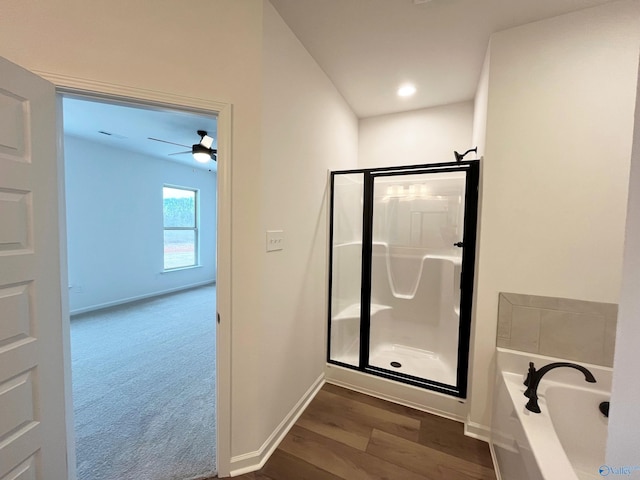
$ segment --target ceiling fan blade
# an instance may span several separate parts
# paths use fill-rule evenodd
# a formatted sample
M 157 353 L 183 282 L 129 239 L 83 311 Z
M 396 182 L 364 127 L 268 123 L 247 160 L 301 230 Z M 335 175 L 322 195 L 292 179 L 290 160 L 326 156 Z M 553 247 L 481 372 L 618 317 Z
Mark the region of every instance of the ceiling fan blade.
M 151 137 L 146 137 L 150 140 L 165 143 L 180 146 L 187 148 L 190 146 L 186 145 L 185 145 L 177 143 L 164 140 Z
M 186 151 L 173 153 L 167 154 L 171 156 L 172 155 L 179 155 L 183 154 L 192 153 L 192 151 L 190 150 Z

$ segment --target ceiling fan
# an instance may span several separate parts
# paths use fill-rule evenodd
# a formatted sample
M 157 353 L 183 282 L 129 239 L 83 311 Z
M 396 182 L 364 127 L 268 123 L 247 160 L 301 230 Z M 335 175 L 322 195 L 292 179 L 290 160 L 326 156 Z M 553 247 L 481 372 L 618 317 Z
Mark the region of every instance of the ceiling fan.
M 203 130 L 198 130 L 197 133 L 200 137 L 200 142 L 192 145 L 190 150 L 168 154 L 171 156 L 174 155 L 180 155 L 190 153 L 192 154 L 195 160 L 201 163 L 205 163 L 211 160 L 217 161 L 217 149 L 211 148 L 214 140 L 212 137 L 208 136 L 207 132 Z M 151 137 L 147 138 L 151 140 L 189 148 L 190 146 Z

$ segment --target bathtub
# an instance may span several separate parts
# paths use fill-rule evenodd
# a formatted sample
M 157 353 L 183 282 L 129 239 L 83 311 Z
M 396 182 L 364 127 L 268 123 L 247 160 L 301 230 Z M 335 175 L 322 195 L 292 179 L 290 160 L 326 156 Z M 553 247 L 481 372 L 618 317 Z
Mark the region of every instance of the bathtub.
M 610 399 L 612 372 L 610 368 L 581 363 L 591 371 L 597 380 L 595 384 L 586 383 L 582 374 L 575 369 L 560 368 L 549 371 L 541 380 L 538 390 L 540 413 L 536 414 L 527 410 L 525 406 L 528 399 L 523 395 L 526 388 L 523 384 L 529 361 L 533 361 L 538 369 L 549 363 L 566 360 L 498 348 L 496 382 L 492 421 L 491 449 L 499 480 L 589 480 L 602 478 L 598 468 L 605 463 L 607 420 L 599 411 L 599 404 Z

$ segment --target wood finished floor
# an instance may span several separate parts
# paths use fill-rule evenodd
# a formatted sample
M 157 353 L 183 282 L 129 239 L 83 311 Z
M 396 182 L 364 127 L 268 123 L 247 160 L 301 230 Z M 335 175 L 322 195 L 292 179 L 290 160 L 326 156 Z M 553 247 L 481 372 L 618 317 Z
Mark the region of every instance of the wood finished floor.
M 496 479 L 487 443 L 463 435 L 463 424 L 398 405 L 329 384 L 325 384 L 261 470 L 236 477 L 243 480 L 491 480 Z

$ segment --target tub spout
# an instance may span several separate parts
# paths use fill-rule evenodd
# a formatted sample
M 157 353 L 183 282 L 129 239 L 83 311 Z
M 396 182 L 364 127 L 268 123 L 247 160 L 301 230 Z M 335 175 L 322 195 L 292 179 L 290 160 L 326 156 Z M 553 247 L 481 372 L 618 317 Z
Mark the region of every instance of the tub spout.
M 566 362 L 559 362 L 548 364 L 537 370 L 536 369 L 533 362 L 530 362 L 528 374 L 526 379 L 524 385 L 528 387 L 524 394 L 529 400 L 525 407 L 530 411 L 536 413 L 540 413 L 541 411 L 538 402 L 537 390 L 541 379 L 547 372 L 555 368 L 564 367 L 568 367 L 576 369 L 583 373 L 587 382 L 592 383 L 596 383 L 596 380 L 591 372 L 583 366 L 577 364 Z

